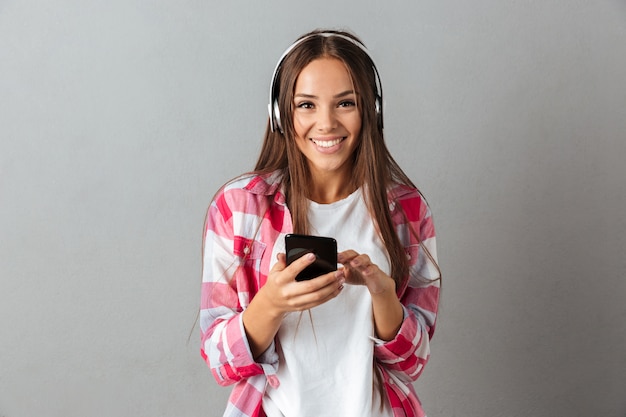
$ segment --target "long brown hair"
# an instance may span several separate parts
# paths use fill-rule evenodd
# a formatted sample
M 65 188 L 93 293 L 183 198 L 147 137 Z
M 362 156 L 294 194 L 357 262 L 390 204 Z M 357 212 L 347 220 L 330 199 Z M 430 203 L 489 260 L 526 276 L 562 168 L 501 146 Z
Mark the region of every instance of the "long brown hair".
M 288 207 L 291 212 L 295 233 L 308 233 L 309 227 L 307 217 L 308 201 L 307 190 L 311 189 L 309 169 L 305 158 L 296 145 L 293 122 L 294 92 L 296 81 L 303 68 L 318 58 L 334 58 L 343 62 L 348 70 L 357 94 L 357 105 L 361 113 L 362 122 L 360 140 L 352 156 L 353 172 L 351 179 L 353 189 L 363 187 L 365 201 L 387 250 L 391 267 L 391 276 L 395 280 L 397 289 L 403 288 L 408 275 L 409 265 L 403 246 L 395 232 L 390 212 L 387 192 L 393 182 L 415 187 L 390 154 L 384 140 L 382 128 L 378 121 L 376 106 L 377 82 L 374 64 L 366 51 L 344 37 L 348 37 L 362 44 L 360 40 L 352 34 L 341 31 L 316 30 L 300 37 L 301 41 L 285 56 L 276 75 L 277 99 L 281 116 L 282 131 L 273 131 L 268 123 L 261 151 L 255 167 L 256 172 L 282 171 Z

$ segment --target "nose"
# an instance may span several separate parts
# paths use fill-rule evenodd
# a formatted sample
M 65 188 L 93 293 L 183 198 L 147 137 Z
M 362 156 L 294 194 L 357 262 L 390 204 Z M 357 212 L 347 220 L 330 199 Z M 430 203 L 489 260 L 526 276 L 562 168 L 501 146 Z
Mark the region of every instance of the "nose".
M 323 132 L 328 132 L 334 130 L 337 126 L 337 120 L 334 108 L 325 106 L 318 110 L 317 119 L 317 127 L 318 131 Z

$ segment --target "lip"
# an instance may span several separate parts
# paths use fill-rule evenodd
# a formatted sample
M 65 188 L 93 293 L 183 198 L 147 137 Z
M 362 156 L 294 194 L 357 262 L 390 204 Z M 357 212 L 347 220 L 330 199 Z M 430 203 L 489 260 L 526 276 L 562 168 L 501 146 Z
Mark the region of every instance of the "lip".
M 330 137 L 314 137 L 308 138 L 320 152 L 327 153 L 335 151 L 347 138 L 347 136 L 334 136 Z

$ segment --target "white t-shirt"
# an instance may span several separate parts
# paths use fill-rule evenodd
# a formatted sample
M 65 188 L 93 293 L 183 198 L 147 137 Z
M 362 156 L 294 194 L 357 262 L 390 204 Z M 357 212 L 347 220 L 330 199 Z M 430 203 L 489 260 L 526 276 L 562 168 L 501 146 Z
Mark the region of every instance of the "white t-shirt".
M 384 417 L 393 416 L 388 400 L 384 398 L 382 411 L 380 405 L 381 400 L 373 368 L 374 331 L 370 293 L 365 286 L 346 285 L 339 296 L 307 312 L 294 312 L 285 317 L 277 335 L 276 347 L 280 358 L 277 376 L 280 382 L 278 389 L 267 386 L 263 401 L 263 408 L 268 417 L 317 417 L 324 416 L 361 417 L 365 416 Z M 373 263 L 389 274 L 390 268 L 385 249 L 377 234 L 364 202 L 361 191 L 357 190 L 347 198 L 331 204 L 320 204 L 310 201 L 309 218 L 312 235 L 334 237 L 337 241 L 339 252 L 349 249 L 369 255 Z

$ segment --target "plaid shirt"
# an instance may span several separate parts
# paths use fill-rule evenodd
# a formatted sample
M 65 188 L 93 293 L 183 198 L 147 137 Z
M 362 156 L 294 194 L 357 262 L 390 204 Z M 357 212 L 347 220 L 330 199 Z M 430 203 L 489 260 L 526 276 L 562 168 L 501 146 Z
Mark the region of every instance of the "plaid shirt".
M 224 386 L 234 384 L 224 416 L 259 417 L 265 416 L 261 406 L 266 384 L 277 387 L 279 382 L 276 376 L 278 357 L 273 343 L 255 362 L 249 347 L 242 321 L 242 313 L 260 288 L 265 284 L 270 268 L 273 244 L 293 230 L 291 215 L 286 205 L 279 172 L 265 175 L 247 174 L 227 184 L 216 196 L 209 207 L 205 231 L 200 321 L 201 331 L 201 353 L 219 384 Z M 389 206 L 398 236 L 405 247 L 410 266 L 410 277 L 406 285 L 397 292 L 404 309 L 404 319 L 396 338 L 387 342 L 375 340 L 374 354 L 394 416 L 421 417 L 425 415 L 412 385 L 421 373 L 430 355 L 430 341 L 434 333 L 439 294 L 438 271 L 424 254 L 417 239 L 410 231 L 409 226 L 415 230 L 433 257 L 436 257 L 435 234 L 429 208 L 417 190 L 403 185 L 396 185 L 389 190 Z

